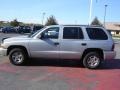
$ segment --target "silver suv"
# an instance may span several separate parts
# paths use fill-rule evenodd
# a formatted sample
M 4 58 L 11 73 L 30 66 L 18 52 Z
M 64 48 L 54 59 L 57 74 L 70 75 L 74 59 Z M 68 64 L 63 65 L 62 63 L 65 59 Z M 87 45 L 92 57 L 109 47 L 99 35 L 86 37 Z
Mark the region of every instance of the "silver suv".
M 82 60 L 84 66 L 88 68 L 93 69 L 97 68 L 101 63 L 104 60 L 114 59 L 114 58 L 116 54 L 114 50 L 114 42 L 111 36 L 108 31 L 101 27 L 84 26 L 76 25 L 57 25 L 53 26 L 48 26 L 40 30 L 35 33 L 28 36 L 12 37 L 14 38 L 3 39 L 1 44 L 0 53 L 3 55 L 9 55 L 10 62 L 15 65 L 22 65 L 28 60 L 30 60 L 27 58 L 39 58 L 58 59 L 67 59 Z

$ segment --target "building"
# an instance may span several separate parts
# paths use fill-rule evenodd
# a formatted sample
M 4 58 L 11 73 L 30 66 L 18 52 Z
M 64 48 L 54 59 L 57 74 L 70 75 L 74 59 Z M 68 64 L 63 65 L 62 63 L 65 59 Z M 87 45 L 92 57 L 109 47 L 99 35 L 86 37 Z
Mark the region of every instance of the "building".
M 120 36 L 120 21 L 119 23 L 117 22 L 118 23 L 111 22 L 107 22 L 105 26 L 108 31 L 114 36 Z

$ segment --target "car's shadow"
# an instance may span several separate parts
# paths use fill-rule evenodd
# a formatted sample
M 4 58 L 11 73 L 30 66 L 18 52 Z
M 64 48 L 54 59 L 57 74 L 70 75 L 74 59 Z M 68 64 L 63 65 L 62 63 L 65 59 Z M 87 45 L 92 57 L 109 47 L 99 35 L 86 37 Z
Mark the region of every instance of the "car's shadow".
M 45 59 L 30 59 L 28 64 L 25 65 L 28 66 L 47 66 L 60 67 L 64 67 L 79 68 L 84 68 L 82 64 L 83 63 L 77 60 L 59 60 L 53 59 L 55 60 Z M 120 69 L 120 59 L 116 59 L 112 60 L 107 60 L 103 62 L 102 63 L 102 64 L 99 69 L 101 70 L 116 69 Z
M 27 61 L 29 62 L 25 65 L 28 66 L 47 66 L 60 67 L 77 67 L 75 68 L 83 67 L 82 63 L 80 61 L 76 60 L 66 60 L 52 59 L 31 59 Z
M 104 61 L 100 68 L 99 69 L 103 70 L 116 69 L 120 69 L 120 59 L 114 59 L 112 60 L 108 60 Z

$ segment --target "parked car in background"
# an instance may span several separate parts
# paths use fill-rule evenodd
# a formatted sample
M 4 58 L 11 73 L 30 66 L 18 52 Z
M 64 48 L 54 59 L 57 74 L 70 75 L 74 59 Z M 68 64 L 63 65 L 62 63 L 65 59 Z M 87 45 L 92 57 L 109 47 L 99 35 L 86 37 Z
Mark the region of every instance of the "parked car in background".
M 16 33 L 17 32 L 15 28 L 13 27 L 4 27 L 0 30 L 4 33 Z
M 17 32 L 20 33 L 31 33 L 31 28 L 28 26 L 18 26 L 17 28 Z
M 2 32 L 2 28 L 4 27 L 0 27 L 0 32 Z
M 29 36 L 37 32 L 38 31 L 42 30 L 43 26 L 32 26 L 31 29 L 31 34 L 30 32 Z
M 32 33 L 37 31 L 43 28 L 44 27 L 39 25 L 35 25 L 31 27 L 31 31 Z

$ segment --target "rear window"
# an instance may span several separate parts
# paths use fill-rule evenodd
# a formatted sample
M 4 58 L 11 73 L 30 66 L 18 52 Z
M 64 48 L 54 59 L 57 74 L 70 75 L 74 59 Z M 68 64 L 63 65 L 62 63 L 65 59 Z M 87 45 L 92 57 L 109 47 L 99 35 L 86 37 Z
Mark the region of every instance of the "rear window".
M 90 39 L 95 40 L 107 40 L 108 38 L 107 34 L 101 29 L 99 28 L 86 28 L 86 30 Z

